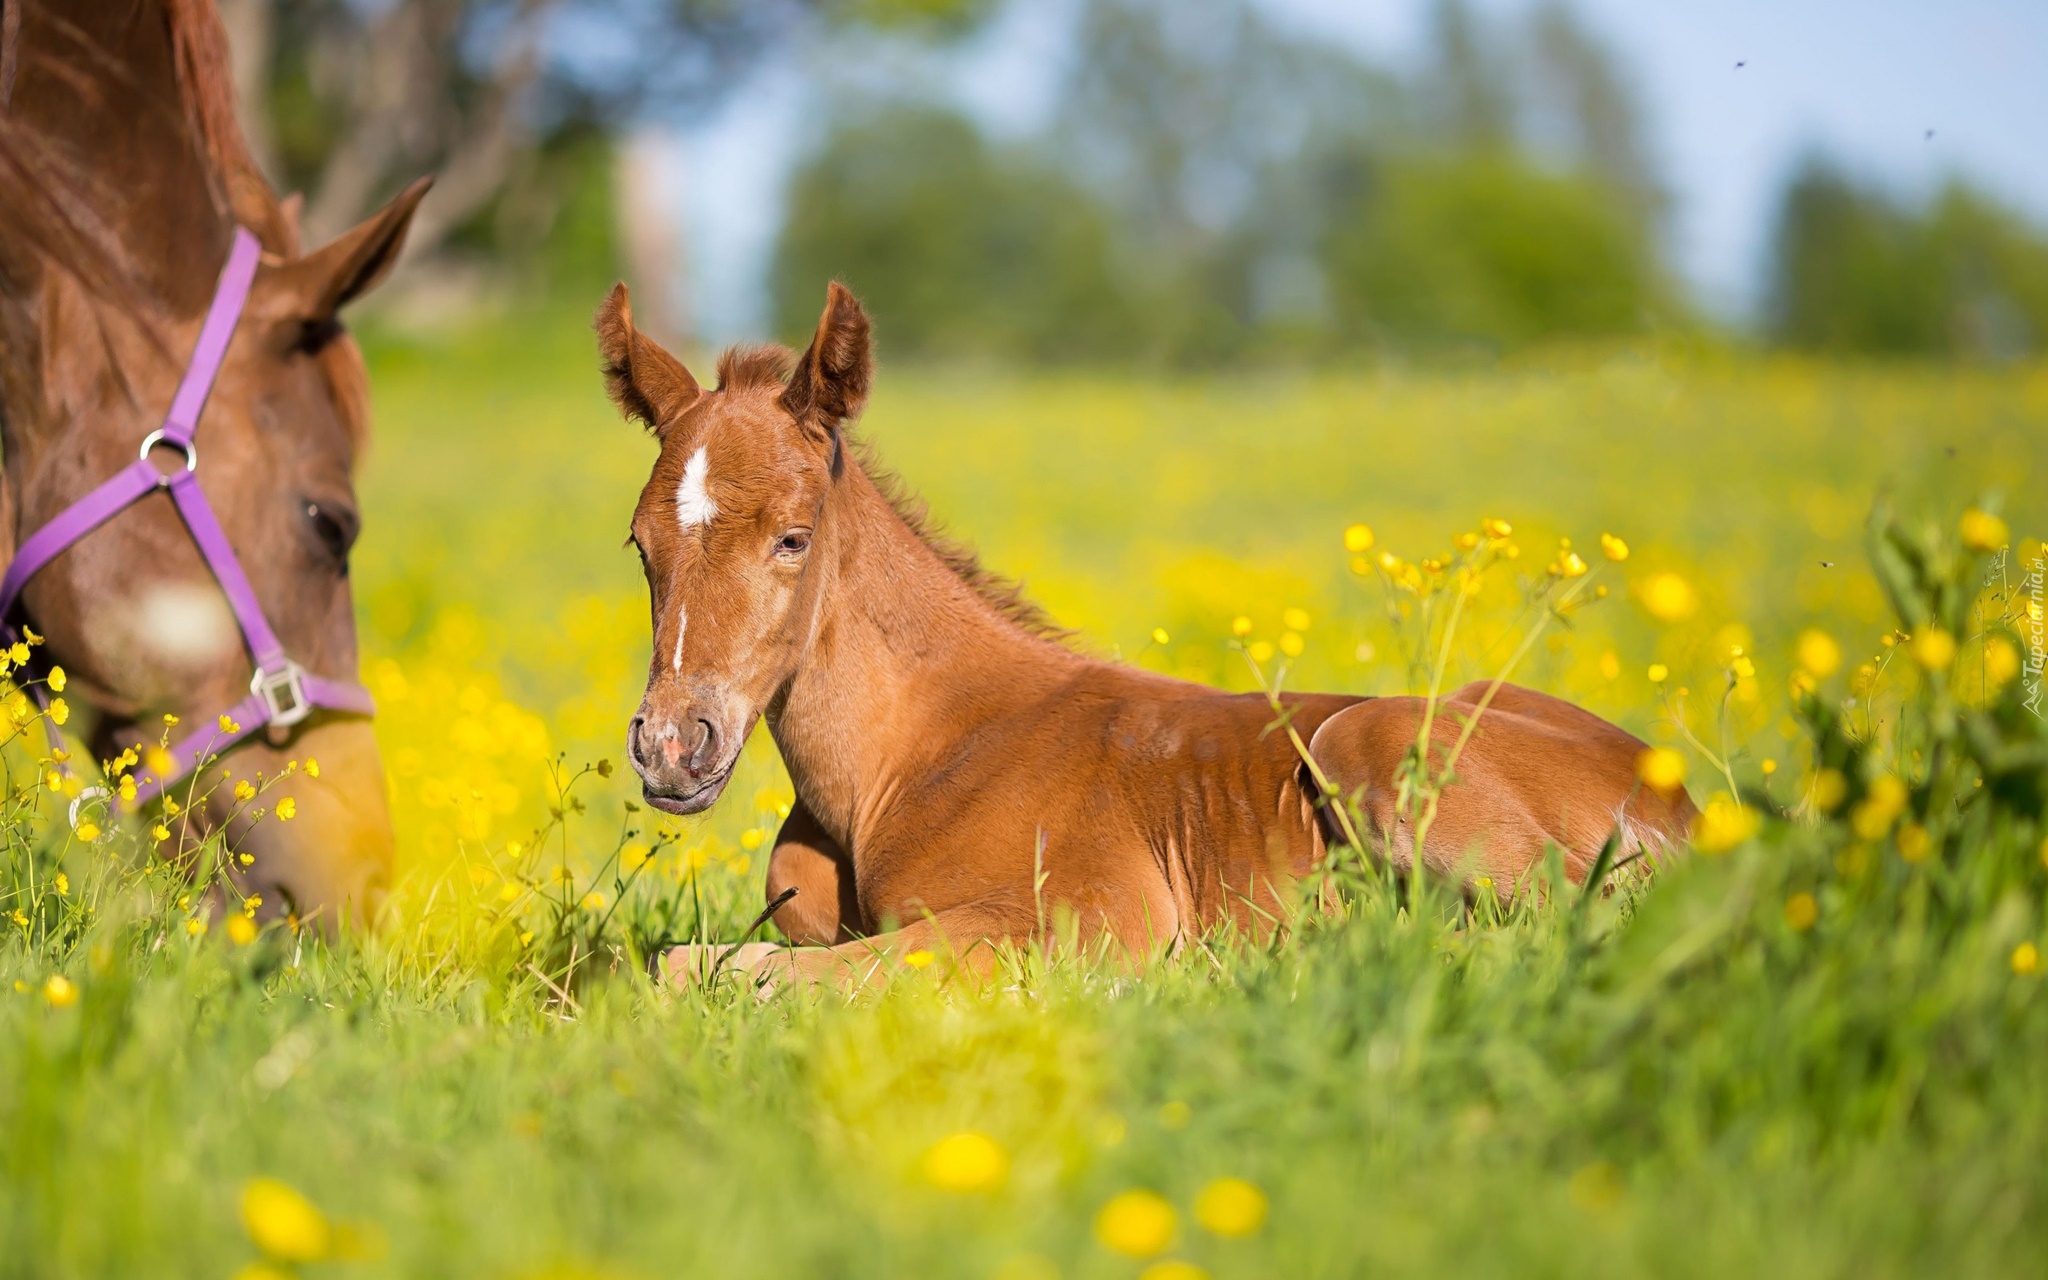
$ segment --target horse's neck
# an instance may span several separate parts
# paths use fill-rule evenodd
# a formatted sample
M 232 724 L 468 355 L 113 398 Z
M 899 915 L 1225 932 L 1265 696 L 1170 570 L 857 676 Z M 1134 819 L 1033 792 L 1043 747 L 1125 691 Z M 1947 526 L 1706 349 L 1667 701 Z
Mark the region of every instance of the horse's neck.
M 791 681 L 768 710 L 770 725 L 802 799 L 824 826 L 858 859 L 861 836 L 898 788 L 975 724 L 1032 698 L 1083 659 L 1012 624 L 939 559 L 850 461 L 830 551 L 834 576 L 822 606 L 816 635 Z

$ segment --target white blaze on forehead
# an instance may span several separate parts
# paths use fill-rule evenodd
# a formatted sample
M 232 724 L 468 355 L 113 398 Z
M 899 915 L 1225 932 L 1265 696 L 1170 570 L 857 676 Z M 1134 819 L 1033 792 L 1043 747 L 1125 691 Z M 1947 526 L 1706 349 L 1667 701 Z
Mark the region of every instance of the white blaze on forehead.
M 705 447 L 699 446 L 688 461 L 676 492 L 677 520 L 685 532 L 695 526 L 709 522 L 717 513 L 717 505 L 707 492 L 708 461 Z

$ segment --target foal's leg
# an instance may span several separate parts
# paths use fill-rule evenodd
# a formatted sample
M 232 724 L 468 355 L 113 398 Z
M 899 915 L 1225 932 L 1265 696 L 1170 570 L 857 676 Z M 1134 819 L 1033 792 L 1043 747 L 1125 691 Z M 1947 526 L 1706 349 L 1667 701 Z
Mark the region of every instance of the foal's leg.
M 1683 791 L 1667 799 L 1638 784 L 1635 761 L 1647 745 L 1606 721 L 1558 698 L 1514 686 L 1503 686 L 1485 712 L 1453 769 L 1457 780 L 1443 791 L 1421 860 L 1430 870 L 1468 882 L 1483 874 L 1503 896 L 1525 881 L 1550 842 L 1563 847 L 1572 879 L 1582 880 L 1611 832 L 1622 831 L 1621 857 L 1654 855 L 1684 839 L 1696 810 Z M 1410 816 L 1397 810 L 1395 773 L 1420 731 L 1424 700 L 1387 696 L 1349 707 L 1318 727 L 1310 751 L 1346 798 L 1355 796 L 1386 857 L 1403 870 L 1413 867 L 1416 854 Z M 1437 768 L 1485 694 L 1486 683 L 1473 683 L 1440 700 L 1431 730 L 1431 759 Z
M 828 947 L 791 947 L 755 942 L 739 948 L 725 966 L 769 987 L 792 982 L 856 989 L 906 967 L 906 958 L 925 951 L 981 978 L 994 973 L 998 959 L 995 943 L 1031 934 L 1032 921 L 1012 919 L 1011 913 L 967 906 L 939 913 L 897 930 Z M 706 953 L 714 957 L 728 948 L 674 947 L 663 958 L 671 981 L 700 980 L 711 966 Z
M 797 896 L 775 911 L 772 921 L 797 946 L 829 945 L 853 940 L 862 926 L 851 859 L 798 800 L 784 822 L 769 860 L 766 884 L 767 901 L 772 902 L 791 887 L 798 890 Z

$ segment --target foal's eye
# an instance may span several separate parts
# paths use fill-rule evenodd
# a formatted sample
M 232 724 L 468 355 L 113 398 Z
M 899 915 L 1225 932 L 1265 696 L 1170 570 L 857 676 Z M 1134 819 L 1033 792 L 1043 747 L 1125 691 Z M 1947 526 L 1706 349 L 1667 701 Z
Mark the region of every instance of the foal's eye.
M 811 541 L 811 531 L 804 529 L 797 529 L 785 533 L 776 543 L 775 554 L 779 557 L 794 559 L 803 555 L 809 548 Z
M 314 535 L 324 551 L 331 559 L 345 568 L 348 555 L 359 532 L 359 520 L 354 512 L 344 507 L 308 501 L 304 507 L 304 515 Z

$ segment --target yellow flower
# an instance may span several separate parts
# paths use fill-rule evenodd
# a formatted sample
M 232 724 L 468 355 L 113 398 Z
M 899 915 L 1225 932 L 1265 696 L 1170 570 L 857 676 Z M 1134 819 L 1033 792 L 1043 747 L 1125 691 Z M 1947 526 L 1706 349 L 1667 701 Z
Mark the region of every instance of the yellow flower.
M 47 788 L 51 791 L 61 791 L 64 781 L 63 776 L 58 770 L 53 769 L 45 771 L 44 781 Z
M 1730 665 L 1731 672 L 1740 679 L 1749 679 L 1755 677 L 1756 669 L 1753 661 L 1745 654 L 1738 652 L 1732 658 Z
M 2010 967 L 2016 975 L 2029 976 L 2037 972 L 2040 965 L 2040 951 L 2034 942 L 2022 942 L 2012 951 L 2010 959 Z
M 76 1003 L 79 997 L 78 987 L 63 974 L 52 974 L 43 985 L 42 993 L 47 1003 L 54 1008 L 66 1008 Z
M 1899 829 L 1896 839 L 1897 848 L 1902 859 L 1909 863 L 1919 863 L 1927 857 L 1931 848 L 1931 841 L 1926 828 L 1915 822 L 1907 822 Z
M 1776 760 L 1772 758 L 1765 758 L 1760 763 L 1760 770 L 1766 777 L 1774 775 L 1778 768 L 1778 764 Z
M 120 778 L 117 788 L 117 793 L 120 799 L 132 803 L 136 798 L 137 790 L 133 776 L 124 774 Z
M 278 800 L 274 811 L 277 818 L 281 821 L 289 821 L 296 817 L 296 800 L 290 796 Z
M 1152 642 L 1163 647 L 1169 643 L 1169 633 L 1162 627 L 1155 627 L 1151 634 Z
M 1367 524 L 1355 523 L 1345 528 L 1343 535 L 1343 545 L 1347 552 L 1355 555 L 1371 550 L 1376 540 L 1374 532 Z
M 153 841 L 160 843 L 168 839 L 171 833 L 165 824 L 159 823 L 152 827 L 150 835 Z
M 61 666 L 52 666 L 47 678 L 47 685 L 51 691 L 61 693 L 66 688 L 67 680 L 66 674 Z
M 1005 1149 L 994 1139 L 980 1132 L 962 1131 L 942 1139 L 929 1148 L 922 1159 L 922 1174 L 930 1184 L 942 1190 L 959 1194 L 967 1194 L 992 1190 L 1002 1185 L 1007 1175 L 1009 1161 Z
M 1291 607 L 1284 610 L 1282 616 L 1283 623 L 1286 628 L 1296 631 L 1305 631 L 1310 628 L 1312 620 L 1311 615 L 1301 608 Z
M 175 727 L 180 723 L 180 719 L 175 713 L 163 713 L 162 720 L 165 726 L 170 727 Z
M 8 656 L 13 664 L 18 665 L 28 662 L 31 656 L 29 646 L 22 642 L 14 642 L 8 650 Z
M 1094 1229 L 1098 1242 L 1112 1251 L 1135 1258 L 1153 1257 L 1162 1252 L 1172 1243 L 1177 1227 L 1177 1212 L 1165 1198 L 1152 1191 L 1139 1189 L 1120 1193 L 1105 1204 L 1096 1217 Z
M 175 759 L 170 751 L 161 746 L 152 746 L 145 752 L 144 763 L 152 775 L 159 779 L 169 778 L 175 770 Z
M 582 898 L 580 904 L 583 909 L 594 912 L 602 909 L 606 905 L 607 899 L 603 893 L 592 891 Z
M 1166 1259 L 1148 1265 L 1139 1275 L 1138 1280 L 1209 1280 L 1209 1273 L 1197 1264 L 1182 1259 Z
M 238 734 L 241 730 L 241 726 L 228 715 L 223 713 L 217 717 L 217 724 L 220 732 L 226 734 Z
M 1960 532 L 1964 545 L 1974 551 L 1987 553 L 1996 551 L 2008 545 L 2010 536 L 2007 522 L 1995 515 L 1972 506 L 1960 519 Z
M 1610 560 L 1616 562 L 1626 561 L 1630 553 L 1629 545 L 1622 538 L 1607 532 L 1602 532 L 1600 536 L 1600 544 L 1604 555 Z
M 233 796 L 239 802 L 245 803 L 254 798 L 256 794 L 256 789 L 247 779 L 236 781 L 233 788 Z
M 1846 797 L 1848 788 L 1846 778 L 1837 770 L 1826 768 L 1815 775 L 1812 788 L 1812 799 L 1817 810 L 1824 813 L 1832 813 L 1838 808 Z
M 1743 843 L 1756 833 L 1760 826 L 1760 817 L 1755 811 L 1724 793 L 1718 793 L 1710 800 L 1694 825 L 1691 842 L 1694 850 L 1709 856 L 1724 853 Z
M 1252 642 L 1248 649 L 1249 656 L 1257 663 L 1263 664 L 1271 660 L 1275 653 L 1274 645 L 1268 641 L 1261 640 Z
M 240 1206 L 243 1223 L 252 1242 L 274 1262 L 299 1263 L 318 1261 L 328 1255 L 334 1234 L 326 1218 L 305 1196 L 287 1184 L 272 1178 L 254 1178 L 244 1185 Z
M 749 828 L 740 835 L 739 842 L 742 848 L 750 852 L 759 849 L 765 841 L 765 835 L 759 828 Z
M 61 897 L 68 896 L 70 886 L 67 873 L 58 872 L 53 879 L 53 886 L 57 895 Z
M 253 894 L 244 898 L 242 905 L 243 912 L 251 917 L 261 906 L 264 901 L 260 894 Z
M 1909 798 L 1906 786 L 1897 776 L 1888 774 L 1875 780 L 1866 796 L 1857 806 L 1851 817 L 1851 827 L 1860 838 L 1873 841 L 1880 839 L 1890 830 L 1894 821 L 1905 809 Z
M 1572 578 L 1583 576 L 1590 570 L 1586 561 L 1574 551 L 1566 551 L 1560 556 L 1559 566 L 1563 577 Z
M 68 722 L 69 714 L 68 705 L 63 697 L 52 698 L 48 711 L 48 714 L 52 722 L 60 726 Z
M 1985 682 L 1990 689 L 1998 689 L 2013 679 L 2021 670 L 2021 662 L 2018 650 L 2009 639 L 2003 636 L 1993 636 L 1987 641 L 1984 656 Z
M 1225 1237 L 1241 1237 L 1253 1234 L 1264 1224 L 1268 1213 L 1268 1199 L 1257 1186 L 1241 1178 L 1225 1177 L 1210 1182 L 1198 1195 L 1193 1206 L 1193 1214 L 1197 1222 L 1213 1234 Z
M 1783 912 L 1786 923 L 1796 932 L 1803 932 L 1812 927 L 1817 920 L 1819 910 L 1816 898 L 1811 893 L 1802 891 L 1791 895 L 1784 905 Z
M 1280 650 L 1289 657 L 1299 657 L 1305 649 L 1305 643 L 1303 637 L 1295 631 L 1282 632 L 1278 642 Z
M 1241 638 L 1250 634 L 1253 629 L 1253 621 L 1247 616 L 1239 615 L 1233 618 L 1231 629 L 1234 636 Z
M 178 803 L 175 798 L 166 796 L 164 800 L 164 811 L 167 815 L 175 817 L 181 812 L 181 807 Z
M 1800 668 L 1816 679 L 1825 679 L 1840 667 L 1842 656 L 1841 648 L 1834 638 L 1825 631 L 1810 628 L 1802 632 L 1796 642 L 1796 660 Z
M 1646 674 L 1648 679 L 1654 683 L 1662 683 L 1668 679 L 1670 673 L 1667 665 L 1662 663 L 1652 663 L 1648 668 Z
M 1916 632 L 1912 641 L 1912 653 L 1915 660 L 1920 666 L 1931 672 L 1946 670 L 1953 663 L 1957 648 L 1955 639 L 1947 630 L 1937 627 L 1929 627 Z
M 912 969 L 922 969 L 930 965 L 935 957 L 933 952 L 927 949 L 919 948 L 906 953 L 903 957 L 903 963 Z
M 251 916 L 237 914 L 230 917 L 225 926 L 226 933 L 231 942 L 238 946 L 247 945 L 257 937 L 259 929 Z
M 1461 551 L 1470 551 L 1476 549 L 1480 542 L 1480 535 L 1470 531 L 1457 534 L 1454 539 L 1455 546 Z
M 185 929 L 189 936 L 196 937 L 204 936 L 208 929 L 208 923 L 204 918 L 192 917 L 185 922 Z
M 1676 795 L 1682 787 L 1687 773 L 1686 761 L 1681 753 L 1671 747 L 1651 747 L 1639 754 L 1636 763 L 1637 776 L 1646 785 L 1661 795 L 1668 797 Z
M 629 874 L 637 871 L 649 861 L 653 854 L 648 846 L 636 842 L 625 845 L 621 851 L 620 862 L 622 870 Z
M 1480 523 L 1482 531 L 1488 538 L 1497 541 L 1505 539 L 1513 533 L 1513 526 L 1508 522 L 1494 518 L 1487 517 L 1482 519 Z
M 1677 573 L 1666 571 L 1650 575 L 1638 584 L 1637 589 L 1643 607 L 1657 620 L 1668 624 L 1682 621 L 1692 616 L 1697 610 L 1699 601 L 1696 593 L 1690 583 Z
M 101 834 L 101 829 L 94 823 L 88 820 L 80 823 L 75 829 L 75 833 L 78 839 L 85 842 L 93 842 L 98 840 Z

